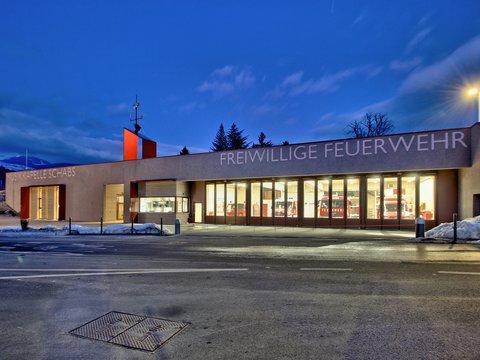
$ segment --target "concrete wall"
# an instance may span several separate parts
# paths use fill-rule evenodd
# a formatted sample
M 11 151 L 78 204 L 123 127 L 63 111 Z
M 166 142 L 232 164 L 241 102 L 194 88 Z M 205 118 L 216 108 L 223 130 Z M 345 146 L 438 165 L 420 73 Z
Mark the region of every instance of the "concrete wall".
M 472 167 L 468 168 L 460 169 L 459 178 L 459 215 L 461 220 L 473 216 L 474 200 L 475 195 L 480 196 L 480 123 L 478 123 L 471 128 L 471 149 Z

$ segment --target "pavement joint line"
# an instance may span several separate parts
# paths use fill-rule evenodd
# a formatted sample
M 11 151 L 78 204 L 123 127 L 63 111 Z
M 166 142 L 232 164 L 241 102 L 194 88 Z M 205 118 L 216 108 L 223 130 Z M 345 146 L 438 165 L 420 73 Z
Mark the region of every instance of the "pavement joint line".
M 300 271 L 353 271 L 353 269 L 351 268 L 300 268 Z
M 461 275 L 480 275 L 480 272 L 467 272 L 449 271 L 438 271 L 439 274 L 444 274 Z
M 221 268 L 204 269 L 200 269 L 164 269 L 145 271 L 131 271 L 97 272 L 88 273 L 58 274 L 29 275 L 11 276 L 6 276 L 0 277 L 0 280 L 22 279 L 37 278 L 69 277 L 90 276 L 117 275 L 124 275 L 145 274 L 168 273 L 179 273 L 212 272 L 225 272 L 244 271 L 248 271 L 248 268 L 227 268 L 219 269 Z

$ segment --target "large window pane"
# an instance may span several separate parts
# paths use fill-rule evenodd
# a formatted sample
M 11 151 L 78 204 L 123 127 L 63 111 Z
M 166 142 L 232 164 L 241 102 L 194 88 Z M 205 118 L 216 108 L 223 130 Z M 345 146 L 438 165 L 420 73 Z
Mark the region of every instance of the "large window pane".
M 380 178 L 368 178 L 367 181 L 367 219 L 380 219 Z
M 216 216 L 225 216 L 225 184 L 216 184 Z
M 226 192 L 226 204 L 227 202 L 226 215 L 229 216 L 235 216 L 235 184 L 231 183 L 230 183 L 226 185 L 227 194 Z
M 344 218 L 344 179 L 336 179 L 332 181 L 332 218 Z
M 263 192 L 262 214 L 263 217 L 272 217 L 273 194 L 273 183 L 271 182 L 262 182 Z
M 285 215 L 285 194 L 286 196 L 285 187 L 285 182 L 282 182 L 279 181 L 275 182 L 275 211 L 274 216 L 277 217 L 284 217 Z
M 175 212 L 175 197 L 149 197 L 147 198 L 140 198 L 140 213 L 170 213 Z
M 354 219 L 360 219 L 360 181 L 357 177 L 356 179 L 348 179 L 347 182 L 347 218 Z
M 306 180 L 308 181 L 304 181 L 304 217 L 307 218 L 313 218 L 314 216 L 315 202 L 315 181 L 313 180 Z
M 295 218 L 297 217 L 297 213 L 298 191 L 298 182 L 296 181 L 289 181 L 287 184 L 287 217 Z
M 409 177 L 402 177 L 401 189 L 401 219 L 415 219 L 415 205 L 416 191 L 415 185 L 416 181 L 416 177 L 413 176 Z
M 215 185 L 213 184 L 207 184 L 206 189 L 206 216 L 214 216 L 215 210 L 214 204 L 215 200 Z
M 251 183 L 251 216 L 254 217 L 260 217 L 260 207 L 261 183 L 257 182 L 255 183 Z
M 318 218 L 328 218 L 329 216 L 330 209 L 329 208 L 329 182 L 328 178 L 323 180 L 318 180 L 317 184 L 318 194 L 318 203 L 317 214 Z
M 425 220 L 435 220 L 435 176 L 420 176 L 420 185 L 419 189 L 420 193 L 420 213 Z
M 398 182 L 396 177 L 390 177 L 388 178 L 384 178 L 384 202 L 383 215 L 384 219 L 398 219 Z
M 247 184 L 245 183 L 238 183 L 237 186 L 237 204 L 236 208 L 237 212 L 237 216 L 242 216 L 242 217 L 246 216 L 246 190 Z

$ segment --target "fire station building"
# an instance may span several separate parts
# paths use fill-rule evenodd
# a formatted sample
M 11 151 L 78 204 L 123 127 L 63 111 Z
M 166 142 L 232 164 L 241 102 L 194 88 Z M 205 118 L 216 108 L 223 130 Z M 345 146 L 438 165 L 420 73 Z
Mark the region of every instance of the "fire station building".
M 124 130 L 124 161 L 9 173 L 6 179 L 7 203 L 21 213 L 22 218 L 53 220 L 71 219 L 81 221 L 136 222 L 174 223 L 175 219 L 185 222 L 217 224 L 400 229 L 413 229 L 415 218 L 423 216 L 428 229 L 442 222 L 451 221 L 453 213 L 458 213 L 460 219 L 480 215 L 480 124 L 476 123 L 473 127 L 399 134 L 361 139 L 347 139 L 199 154 L 156 157 L 156 143 L 127 129 Z M 138 154 L 140 141 L 143 154 Z

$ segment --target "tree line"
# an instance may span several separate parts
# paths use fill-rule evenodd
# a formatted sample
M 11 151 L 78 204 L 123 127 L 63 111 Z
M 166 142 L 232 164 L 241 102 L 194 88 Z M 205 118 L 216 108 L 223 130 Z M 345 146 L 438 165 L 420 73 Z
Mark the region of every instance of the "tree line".
M 267 140 L 265 133 L 263 131 L 259 134 L 257 143 L 248 143 L 248 136 L 244 135 L 244 130 L 239 129 L 234 121 L 226 132 L 223 123 L 221 123 L 212 143 L 210 150 L 215 152 L 219 151 L 253 148 L 270 147 L 274 145 L 271 140 Z M 379 113 L 367 112 L 361 119 L 353 121 L 347 125 L 346 130 L 347 135 L 356 138 L 361 138 L 386 135 L 392 132 L 394 128 L 393 122 L 388 117 L 386 113 Z M 186 155 L 190 153 L 186 146 L 180 151 L 180 155 Z M 289 145 L 289 141 L 285 141 L 278 145 Z

